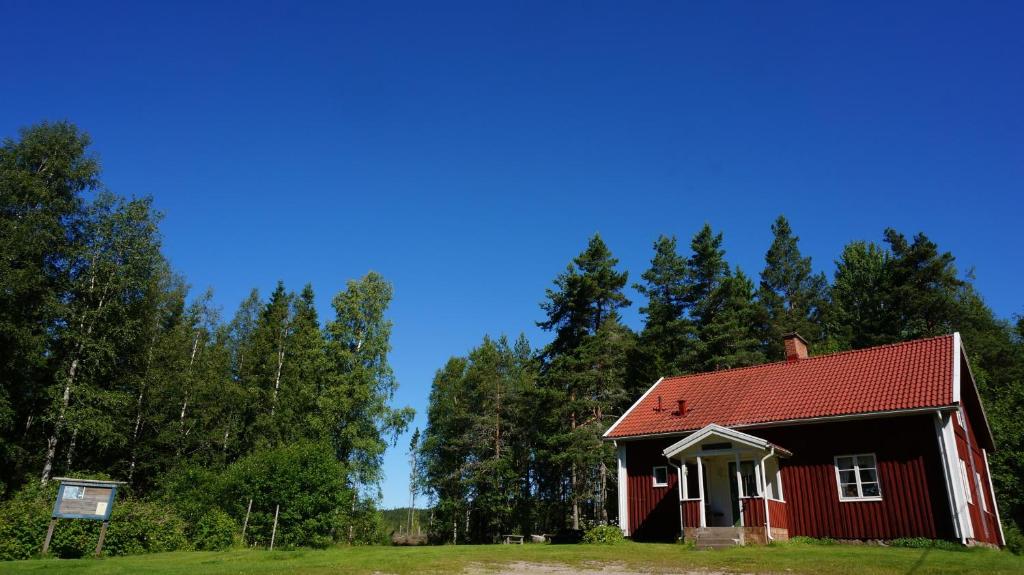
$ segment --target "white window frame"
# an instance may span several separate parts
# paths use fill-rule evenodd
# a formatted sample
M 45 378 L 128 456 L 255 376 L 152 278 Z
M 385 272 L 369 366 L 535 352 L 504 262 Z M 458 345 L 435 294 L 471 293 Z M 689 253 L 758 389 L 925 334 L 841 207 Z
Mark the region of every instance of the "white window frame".
M 961 478 L 966 495 L 966 499 L 969 504 L 974 504 L 973 496 L 970 482 L 966 464 L 963 459 L 959 459 L 959 465 Z
M 981 509 L 985 512 L 989 511 L 987 504 L 987 499 L 983 485 L 981 473 L 975 470 L 975 475 L 976 483 L 975 483 L 979 490 L 979 497 L 981 505 Z
M 834 466 L 837 488 L 838 497 L 841 502 L 859 502 L 882 501 L 881 484 L 880 476 L 878 468 L 878 459 L 875 453 L 860 453 L 858 454 L 850 454 L 838 455 L 834 457 Z M 864 496 L 859 463 L 859 457 L 871 457 L 874 462 L 874 466 L 868 469 L 874 469 L 879 494 L 876 496 Z M 852 458 L 853 462 L 853 466 L 852 470 L 855 478 L 857 489 L 859 495 L 855 497 L 848 496 L 844 496 L 840 468 L 837 461 L 842 458 Z
M 652 483 L 653 487 L 666 487 L 669 485 L 668 474 L 668 466 L 653 466 L 652 471 Z M 665 474 L 665 481 L 661 483 L 658 482 L 658 477 L 657 470 L 659 469 L 663 469 Z

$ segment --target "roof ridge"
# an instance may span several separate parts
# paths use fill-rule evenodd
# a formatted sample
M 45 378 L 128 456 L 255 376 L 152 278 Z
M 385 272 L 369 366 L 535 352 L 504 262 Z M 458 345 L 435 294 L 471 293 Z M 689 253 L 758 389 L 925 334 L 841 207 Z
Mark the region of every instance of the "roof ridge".
M 889 348 L 899 347 L 927 342 L 940 339 L 953 337 L 952 333 L 935 336 L 885 344 L 864 348 L 840 351 L 818 356 L 812 356 L 796 361 L 782 360 L 754 365 L 729 368 L 718 370 L 676 375 L 664 376 L 662 383 L 672 380 L 677 380 L 715 374 L 763 368 L 775 365 L 799 365 L 811 361 L 847 355 L 859 354 Z

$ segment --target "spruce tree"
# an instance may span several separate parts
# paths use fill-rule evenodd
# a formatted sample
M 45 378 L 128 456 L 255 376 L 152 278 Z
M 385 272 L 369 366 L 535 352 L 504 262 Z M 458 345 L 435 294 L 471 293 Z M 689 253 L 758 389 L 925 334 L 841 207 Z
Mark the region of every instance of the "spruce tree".
M 752 365 L 763 361 L 757 327 L 760 323 L 759 312 L 754 300 L 752 282 L 737 268 L 735 275 L 730 270 L 722 247 L 723 237 L 721 233 L 716 234 L 707 223 L 691 241 L 692 253 L 687 261 L 686 294 L 686 310 L 694 326 L 696 336 L 690 361 L 689 371 L 703 371 Z
M 660 236 L 654 244 L 654 255 L 649 269 L 642 274 L 643 283 L 634 284 L 635 289 L 647 298 L 647 304 L 638 311 L 645 317 L 644 328 L 639 336 L 637 350 L 631 363 L 631 380 L 635 383 L 630 386 L 631 396 L 643 390 L 660 377 L 670 374 L 682 374 L 692 366 L 692 354 L 695 335 L 694 325 L 686 315 L 688 290 L 687 281 L 687 260 L 678 253 L 676 237 Z
M 782 335 L 796 331 L 812 344 L 824 342 L 826 335 L 823 323 L 827 305 L 827 281 L 823 273 L 815 274 L 812 269 L 811 258 L 802 256 L 798 246 L 799 238 L 793 234 L 789 224 L 784 216 L 779 216 L 772 225 L 773 241 L 765 256 L 765 266 L 761 274 L 760 286 L 757 295 L 765 317 L 764 339 L 766 354 L 769 359 L 778 360 L 784 357 Z

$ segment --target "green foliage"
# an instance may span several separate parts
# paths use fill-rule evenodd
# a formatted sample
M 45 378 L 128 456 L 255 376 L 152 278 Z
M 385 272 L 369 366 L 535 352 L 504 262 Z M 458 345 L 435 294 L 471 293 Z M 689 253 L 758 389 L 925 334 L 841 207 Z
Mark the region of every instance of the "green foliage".
M 765 256 L 766 265 L 761 274 L 758 300 L 765 315 L 765 332 L 763 336 L 769 359 L 778 360 L 784 357 L 782 338 L 785 333 L 798 332 L 813 344 L 821 342 L 825 339 L 825 327 L 822 320 L 827 311 L 827 281 L 823 273 L 813 273 L 811 258 L 802 256 L 798 246 L 799 238 L 793 234 L 790 225 L 784 216 L 779 216 L 772 226 L 773 241 Z
M 217 508 L 211 508 L 201 517 L 192 530 L 191 541 L 197 550 L 210 551 L 217 551 L 229 548 L 233 543 L 240 529 L 238 524 L 225 512 Z
M 346 468 L 333 457 L 330 446 L 311 442 L 301 442 L 292 445 L 258 451 L 241 459 L 226 470 L 219 495 L 220 502 L 234 518 L 244 518 L 249 500 L 253 502 L 246 535 L 246 544 L 269 545 L 276 507 L 280 506 L 276 545 L 323 547 L 335 542 L 335 537 L 357 520 L 364 510 L 351 510 L 358 495 L 346 484 Z M 363 541 L 376 536 L 375 532 L 367 534 L 363 525 L 363 532 L 355 533 L 356 539 Z
M 583 536 L 582 542 L 586 544 L 616 544 L 624 542 L 625 538 L 620 528 L 610 525 L 598 525 L 586 531 Z
M 0 560 L 13 560 L 30 558 L 40 553 L 52 510 L 53 499 L 56 495 L 56 485 L 45 488 L 41 487 L 38 482 L 33 481 L 15 493 L 11 499 L 0 504 Z
M 150 502 L 133 499 L 127 499 L 116 503 L 113 509 L 103 551 L 104 555 L 112 556 L 159 552 L 175 551 L 189 548 L 184 522 L 174 514 L 172 509 L 158 502 Z M 96 542 L 94 538 L 85 542 L 86 546 L 82 553 L 91 552 Z
M 1007 522 L 1004 526 L 1005 545 L 1007 550 L 1017 555 L 1024 555 L 1024 534 L 1022 534 L 1021 529 L 1015 524 L 1011 522 Z
M 967 551 L 966 547 L 959 543 L 951 541 L 936 539 L 932 539 L 921 537 L 916 537 L 912 538 L 899 538 L 888 541 L 887 544 L 894 547 L 901 547 L 923 549 L 940 549 L 948 551 Z
M 797 536 L 790 538 L 790 542 L 798 544 L 819 545 L 834 545 L 838 544 L 838 541 L 832 538 L 825 537 L 823 538 L 816 538 L 804 536 Z

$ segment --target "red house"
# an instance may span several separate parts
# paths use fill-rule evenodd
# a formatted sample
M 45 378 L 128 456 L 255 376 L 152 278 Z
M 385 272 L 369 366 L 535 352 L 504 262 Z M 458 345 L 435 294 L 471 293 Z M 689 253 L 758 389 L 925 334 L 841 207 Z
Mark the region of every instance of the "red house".
M 659 379 L 603 436 L 617 445 L 620 525 L 626 535 L 639 540 L 675 539 L 681 535 L 704 547 L 788 538 L 797 535 L 840 539 L 883 540 L 905 537 L 937 538 L 1001 546 L 1004 542 L 986 456 L 995 446 L 959 333 L 946 336 L 808 358 L 807 343 L 797 333 L 786 336 L 785 362 Z

